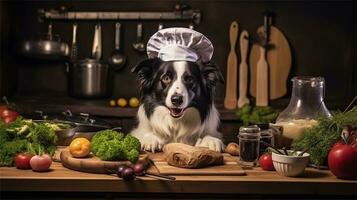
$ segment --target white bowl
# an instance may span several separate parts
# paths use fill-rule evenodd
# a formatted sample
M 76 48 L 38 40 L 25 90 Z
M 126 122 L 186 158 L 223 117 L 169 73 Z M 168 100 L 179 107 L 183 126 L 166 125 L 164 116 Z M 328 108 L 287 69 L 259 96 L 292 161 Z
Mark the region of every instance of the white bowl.
M 279 175 L 291 177 L 297 176 L 301 175 L 304 171 L 309 162 L 309 160 L 310 154 L 306 153 L 305 153 L 301 156 L 296 156 L 302 152 L 298 151 L 291 156 L 278 154 L 273 152 L 272 155 L 273 164 L 275 169 L 278 173 Z M 292 152 L 290 149 L 288 152 Z

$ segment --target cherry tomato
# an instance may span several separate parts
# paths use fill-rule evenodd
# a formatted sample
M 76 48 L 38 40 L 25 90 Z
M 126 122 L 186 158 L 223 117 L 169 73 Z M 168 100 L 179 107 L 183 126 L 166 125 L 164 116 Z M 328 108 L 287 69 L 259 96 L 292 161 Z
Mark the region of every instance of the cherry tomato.
M 271 153 L 266 153 L 261 156 L 260 155 L 259 162 L 260 167 L 264 170 L 270 171 L 274 171 L 275 169 L 273 164 L 272 157 Z
M 17 154 L 15 158 L 15 166 L 19 169 L 31 169 L 30 162 L 30 161 L 33 156 L 32 154 L 24 153 L 19 153 L 21 154 Z

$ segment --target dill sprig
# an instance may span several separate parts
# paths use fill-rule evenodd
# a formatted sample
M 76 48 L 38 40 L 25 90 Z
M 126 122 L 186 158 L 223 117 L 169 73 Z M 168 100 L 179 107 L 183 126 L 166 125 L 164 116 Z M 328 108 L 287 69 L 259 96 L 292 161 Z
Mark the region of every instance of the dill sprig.
M 305 129 L 301 137 L 294 141 L 293 148 L 299 150 L 303 149 L 310 148 L 309 152 L 311 156 L 311 162 L 318 166 L 327 165 L 327 157 L 330 149 L 337 141 L 341 139 L 341 133 L 344 127 L 349 126 L 353 128 L 357 128 L 357 106 L 355 106 L 350 110 L 345 112 L 337 111 L 332 113 L 332 117 L 322 117 L 318 118 L 318 124 L 310 128 Z M 315 141 L 319 141 L 320 140 L 322 141 L 317 144 L 313 145 Z

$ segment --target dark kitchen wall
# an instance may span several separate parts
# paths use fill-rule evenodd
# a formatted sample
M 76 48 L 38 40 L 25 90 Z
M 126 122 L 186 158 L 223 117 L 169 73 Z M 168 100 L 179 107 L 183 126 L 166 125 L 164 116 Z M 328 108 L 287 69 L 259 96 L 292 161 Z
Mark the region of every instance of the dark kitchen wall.
M 47 23 L 38 23 L 37 18 L 37 10 L 41 8 L 50 9 L 65 6 L 73 10 L 84 11 L 171 11 L 176 3 L 187 4 L 195 9 L 200 9 L 203 17 L 201 23 L 194 28 L 203 33 L 212 41 L 215 48 L 213 59 L 220 67 L 224 76 L 226 72 L 226 62 L 229 49 L 229 37 L 228 32 L 230 24 L 233 20 L 237 20 L 239 24 L 239 30 L 247 29 L 252 35 L 263 22 L 262 12 L 267 9 L 276 13 L 274 23 L 286 36 L 291 46 L 293 58 L 293 64 L 290 76 L 301 75 L 324 76 L 326 80 L 326 86 L 327 104 L 346 105 L 357 92 L 356 81 L 357 74 L 356 55 L 356 1 L 230 1 L 226 0 L 208 1 L 172 1 L 156 0 L 148 1 L 136 0 L 98 1 L 8 1 L 2 2 L 1 19 L 1 66 L 0 95 L 32 95 L 41 93 L 67 95 L 67 76 L 64 62 L 54 62 L 34 61 L 22 58 L 16 54 L 16 46 L 19 41 L 30 38 L 38 32 L 46 32 Z M 125 69 L 115 73 L 114 90 L 113 96 L 117 97 L 121 96 L 126 97 L 137 95 L 135 76 L 130 73 L 130 67 L 147 55 L 139 54 L 132 49 L 131 45 L 136 39 L 136 27 L 137 21 L 122 21 L 123 29 L 122 48 L 128 57 L 128 62 Z M 78 31 L 79 58 L 90 57 L 95 21 L 80 21 Z M 103 21 L 103 60 L 108 59 L 114 47 L 114 21 Z M 53 31 L 61 36 L 64 41 L 71 42 L 72 26 L 71 21 L 55 21 L 53 25 Z M 156 31 L 159 21 L 145 21 L 143 24 L 145 41 Z M 217 89 L 217 99 L 221 100 L 225 93 L 224 85 L 219 85 Z M 188 22 L 165 22 L 164 26 L 188 26 Z M 239 54 L 239 44 L 237 50 Z

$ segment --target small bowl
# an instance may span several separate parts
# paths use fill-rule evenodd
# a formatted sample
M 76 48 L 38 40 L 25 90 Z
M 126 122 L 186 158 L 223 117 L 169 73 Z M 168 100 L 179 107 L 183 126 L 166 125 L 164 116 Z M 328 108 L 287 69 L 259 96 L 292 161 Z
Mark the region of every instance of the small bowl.
M 297 176 L 301 175 L 304 171 L 309 162 L 309 160 L 310 154 L 306 153 L 305 153 L 301 156 L 296 156 L 302 152 L 300 151 L 296 151 L 293 156 L 277 154 L 273 152 L 272 155 L 273 164 L 275 169 L 278 173 L 279 175 L 291 177 Z M 287 152 L 292 152 L 292 149 Z

